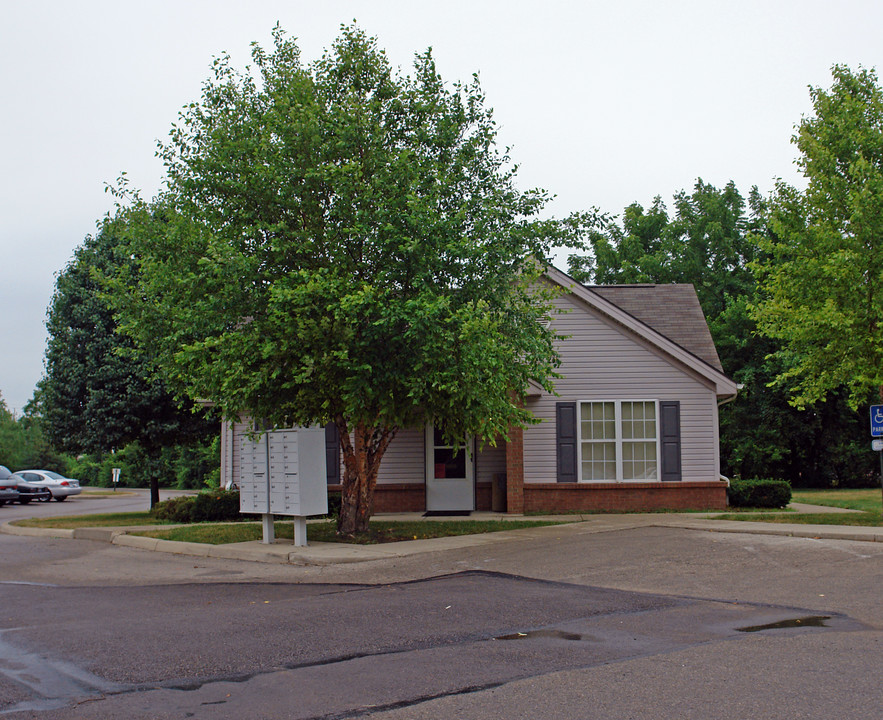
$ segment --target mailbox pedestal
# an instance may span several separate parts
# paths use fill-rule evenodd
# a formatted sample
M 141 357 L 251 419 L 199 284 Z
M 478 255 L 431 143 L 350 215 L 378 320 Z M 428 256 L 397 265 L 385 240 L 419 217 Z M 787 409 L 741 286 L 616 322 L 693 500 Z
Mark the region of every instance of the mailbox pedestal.
M 279 429 L 263 433 L 256 437 L 243 436 L 240 442 L 240 467 L 239 472 L 240 512 L 262 514 L 263 543 L 273 543 L 275 538 L 273 523 L 274 515 L 294 515 L 294 545 L 306 546 L 306 516 L 327 514 L 327 489 L 325 431 L 320 427 Z

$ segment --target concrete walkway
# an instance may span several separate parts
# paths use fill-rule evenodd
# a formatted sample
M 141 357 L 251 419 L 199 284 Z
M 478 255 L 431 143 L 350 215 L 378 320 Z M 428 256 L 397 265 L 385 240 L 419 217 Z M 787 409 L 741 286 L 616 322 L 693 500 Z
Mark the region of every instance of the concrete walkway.
M 373 517 L 379 520 L 419 520 L 429 522 L 436 520 L 550 520 L 568 524 L 511 530 L 480 534 L 369 545 L 337 543 L 313 543 L 306 547 L 295 547 L 292 540 L 278 540 L 271 545 L 255 541 L 218 545 L 163 540 L 130 534 L 150 528 L 145 526 L 101 528 L 48 529 L 14 526 L 8 521 L 0 524 L 0 533 L 24 536 L 82 539 L 107 542 L 126 547 L 196 556 L 285 564 L 319 566 L 394 558 L 430 552 L 486 545 L 553 532 L 601 533 L 643 527 L 666 527 L 711 532 L 742 533 L 874 542 L 883 542 L 883 527 L 873 527 L 714 520 L 715 513 L 600 514 L 525 517 L 494 513 L 476 512 L 467 518 L 425 518 L 419 513 L 379 514 Z M 793 503 L 789 508 L 801 513 L 849 513 L 858 511 Z

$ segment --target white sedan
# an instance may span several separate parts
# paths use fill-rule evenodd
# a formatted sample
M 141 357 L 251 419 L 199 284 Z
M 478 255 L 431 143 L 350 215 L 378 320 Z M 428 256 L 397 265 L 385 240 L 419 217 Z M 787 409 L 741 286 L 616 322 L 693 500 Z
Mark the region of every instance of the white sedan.
M 78 480 L 67 478 L 53 471 L 41 470 L 25 470 L 14 473 L 31 484 L 49 488 L 53 499 L 60 502 L 65 500 L 68 496 L 80 494 L 81 490 L 80 485 Z

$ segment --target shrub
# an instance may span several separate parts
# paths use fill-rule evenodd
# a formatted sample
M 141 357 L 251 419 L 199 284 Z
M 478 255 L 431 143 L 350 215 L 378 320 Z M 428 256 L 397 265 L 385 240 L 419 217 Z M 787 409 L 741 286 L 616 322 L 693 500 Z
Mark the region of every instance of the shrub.
M 193 512 L 193 507 L 195 500 L 195 496 L 179 496 L 162 501 L 158 503 L 151 509 L 150 514 L 158 520 L 165 520 L 178 523 L 188 523 L 192 522 Z
M 245 518 L 240 512 L 239 495 L 238 491 L 212 490 L 189 496 L 182 496 L 163 501 L 154 506 L 150 513 L 158 520 L 165 520 L 178 523 L 223 522 L 239 521 Z
M 734 479 L 730 481 L 730 486 L 727 492 L 729 504 L 735 507 L 746 507 L 777 508 L 784 507 L 791 501 L 791 487 L 787 481 L 778 479 L 761 479 Z
M 192 522 L 220 522 L 237 521 L 243 519 L 240 509 L 240 499 L 239 492 L 220 489 L 216 489 L 197 494 L 194 499 L 192 514 Z

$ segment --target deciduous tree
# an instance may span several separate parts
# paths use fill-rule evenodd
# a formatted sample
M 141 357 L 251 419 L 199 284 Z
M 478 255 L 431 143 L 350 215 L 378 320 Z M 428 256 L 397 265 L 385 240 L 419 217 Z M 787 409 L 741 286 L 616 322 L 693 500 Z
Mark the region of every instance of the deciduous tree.
M 753 313 L 762 332 L 782 343 L 778 354 L 783 368 L 776 381 L 792 392 L 792 403 L 803 407 L 821 401 L 829 391 L 842 387 L 848 388 L 850 406 L 856 408 L 878 390 L 883 398 L 883 210 L 883 96 L 875 71 L 835 65 L 831 89 L 810 88 L 814 112 L 800 122 L 793 140 L 800 152 L 797 163 L 807 182 L 804 190 L 779 182 L 770 203 L 770 234 L 763 246 L 769 256 L 758 266 L 763 294 Z
M 416 55 L 412 77 L 396 73 L 374 39 L 349 26 L 320 61 L 302 65 L 297 46 L 277 28 L 272 52 L 252 47 L 258 75 L 233 70 L 228 57 L 218 59 L 200 100 L 187 107 L 161 151 L 168 173 L 167 189 L 152 203 L 136 202 L 116 219 L 128 233 L 139 272 L 127 291 L 126 328 L 139 343 L 153 345 L 167 375 L 192 396 L 211 398 L 229 419 L 244 411 L 274 426 L 336 423 L 342 443 L 345 470 L 339 532 L 349 534 L 367 529 L 379 464 L 399 429 L 435 422 L 456 442 L 471 434 L 489 442 L 531 419 L 519 402 L 530 378 L 550 388 L 557 362 L 552 333 L 542 321 L 548 311 L 538 278 L 553 241 L 573 241 L 583 221 L 535 220 L 548 197 L 544 191 L 519 191 L 508 157 L 495 147 L 495 126 L 477 80 L 448 86 L 440 78 L 430 52 Z
M 571 273 L 579 279 L 597 284 L 646 282 L 651 283 L 687 282 L 695 285 L 725 372 L 744 387 L 735 401 L 724 406 L 720 412 L 722 469 L 725 474 L 746 477 L 782 477 L 796 486 L 866 485 L 874 460 L 857 430 L 861 419 L 845 405 L 844 392 L 830 391 L 823 407 L 800 410 L 789 405 L 785 388 L 768 386 L 783 369 L 779 340 L 759 335 L 748 308 L 756 301 L 756 281 L 750 264 L 763 257 L 762 240 L 769 232 L 765 202 L 753 188 L 745 201 L 732 182 L 720 190 L 698 179 L 691 194 L 682 190 L 674 196 L 671 214 L 660 196 L 646 209 L 636 202 L 626 208 L 619 223 L 611 218 L 590 233 L 591 256 L 574 255 L 570 260 Z
M 136 352 L 131 339 L 119 334 L 111 306 L 100 285 L 99 275 L 116 274 L 122 267 L 133 268 L 132 261 L 106 222 L 94 236 L 87 237 L 65 269 L 58 275 L 47 318 L 48 339 L 45 374 L 39 385 L 34 405 L 49 439 L 55 447 L 74 454 L 110 452 L 136 441 L 144 448 L 148 462 L 137 470 L 150 481 L 152 505 L 159 501 L 159 480 L 150 462 L 164 447 L 185 443 L 214 431 L 217 427 L 189 409 L 182 409 L 156 373 L 150 358 L 143 352 Z

